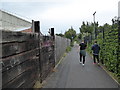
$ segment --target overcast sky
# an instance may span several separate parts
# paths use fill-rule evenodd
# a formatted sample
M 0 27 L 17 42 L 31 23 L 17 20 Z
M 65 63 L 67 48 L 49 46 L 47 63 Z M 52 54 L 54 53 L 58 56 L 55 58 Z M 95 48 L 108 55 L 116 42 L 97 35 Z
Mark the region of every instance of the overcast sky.
M 53 27 L 55 28 L 55 32 L 58 33 L 63 33 L 67 30 L 72 26 L 76 31 L 78 34 L 79 32 L 79 28 L 81 25 L 83 20 L 84 21 L 93 22 L 93 14 L 96 10 L 96 21 L 98 21 L 100 25 L 107 23 L 111 24 L 111 20 L 116 16 L 118 16 L 118 1 L 120 1 L 120 0 L 1 0 L 2 2 L 2 9 L 13 13 L 28 19 L 31 20 L 36 20 L 41 22 L 41 32 L 45 34 L 47 34 L 48 30 Z

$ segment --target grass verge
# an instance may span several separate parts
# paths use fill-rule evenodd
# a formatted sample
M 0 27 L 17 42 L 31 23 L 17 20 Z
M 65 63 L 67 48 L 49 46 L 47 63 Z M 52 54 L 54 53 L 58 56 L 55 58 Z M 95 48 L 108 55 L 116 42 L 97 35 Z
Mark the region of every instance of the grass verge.
M 68 46 L 66 49 L 67 54 L 70 50 L 71 52 L 71 46 Z

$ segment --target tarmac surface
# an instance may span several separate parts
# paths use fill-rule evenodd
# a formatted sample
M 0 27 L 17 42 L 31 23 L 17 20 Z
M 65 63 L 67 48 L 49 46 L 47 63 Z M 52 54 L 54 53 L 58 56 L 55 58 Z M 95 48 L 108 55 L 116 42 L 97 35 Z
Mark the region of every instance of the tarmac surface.
M 56 69 L 56 71 L 51 74 L 45 81 L 46 82 L 43 87 L 44 88 L 118 88 L 118 84 L 104 71 L 101 67 L 96 64 L 97 65 L 93 65 L 93 60 L 91 56 L 87 53 L 85 65 L 83 68 L 82 64 L 79 63 L 79 56 L 78 49 L 78 45 L 75 45 L 72 49 L 67 55 L 61 62 Z

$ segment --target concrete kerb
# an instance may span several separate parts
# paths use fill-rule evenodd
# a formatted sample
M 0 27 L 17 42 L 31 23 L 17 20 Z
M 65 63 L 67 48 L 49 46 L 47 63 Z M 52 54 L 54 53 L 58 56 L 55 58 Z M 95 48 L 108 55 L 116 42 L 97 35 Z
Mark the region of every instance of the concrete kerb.
M 100 67 L 112 78 L 120 87 L 120 83 L 110 74 L 108 70 L 106 70 L 104 66 L 101 64 L 100 63 Z
M 63 60 L 67 54 L 68 53 L 64 53 L 64 54 L 56 65 L 54 69 L 56 69 Z

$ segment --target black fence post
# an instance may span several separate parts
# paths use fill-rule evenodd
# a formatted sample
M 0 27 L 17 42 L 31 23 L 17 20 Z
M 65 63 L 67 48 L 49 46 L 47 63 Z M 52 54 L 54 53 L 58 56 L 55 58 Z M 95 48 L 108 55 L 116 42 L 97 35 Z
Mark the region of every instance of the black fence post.
M 52 48 L 53 46 L 53 58 L 54 60 L 52 60 L 53 62 L 52 61 L 53 65 L 53 69 L 55 67 L 55 38 L 54 32 L 54 28 L 51 28 L 50 30 L 50 34 L 52 38 L 53 43 Z
M 37 33 L 38 33 L 38 42 L 39 54 L 38 53 L 39 57 L 39 67 L 38 65 L 39 69 L 39 78 L 41 84 L 42 82 L 42 67 L 41 56 L 41 52 L 40 48 L 41 50 L 40 46 L 41 48 L 40 42 L 41 44 L 40 37 L 40 22 L 38 21 L 34 21 L 34 32 Z

